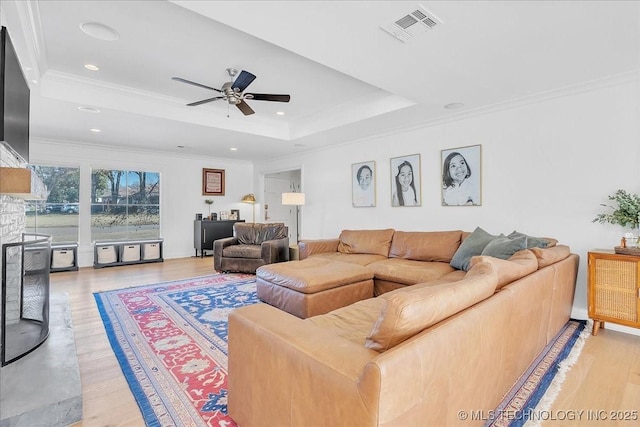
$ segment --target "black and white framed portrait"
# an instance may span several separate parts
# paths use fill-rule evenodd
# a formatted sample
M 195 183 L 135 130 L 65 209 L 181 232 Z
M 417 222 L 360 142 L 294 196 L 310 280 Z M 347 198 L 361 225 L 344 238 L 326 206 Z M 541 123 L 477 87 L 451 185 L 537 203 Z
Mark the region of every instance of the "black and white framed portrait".
M 352 207 L 376 207 L 375 161 L 368 161 L 359 163 L 352 164 Z
M 396 207 L 403 206 L 421 206 L 420 154 L 411 155 L 391 158 L 391 190 L 392 206 Z
M 474 145 L 472 146 L 460 147 L 441 151 L 442 179 L 442 206 L 478 206 L 482 205 L 481 194 L 481 145 Z

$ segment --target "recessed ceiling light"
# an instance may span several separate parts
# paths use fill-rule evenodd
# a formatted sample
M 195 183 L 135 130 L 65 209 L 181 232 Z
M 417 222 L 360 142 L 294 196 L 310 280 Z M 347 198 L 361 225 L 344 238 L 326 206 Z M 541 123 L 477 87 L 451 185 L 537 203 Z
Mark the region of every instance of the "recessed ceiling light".
M 280 115 L 281 116 L 285 115 L 285 112 L 281 111 L 276 112 L 276 115 Z
M 113 41 L 119 39 L 119 33 L 113 29 L 103 24 L 95 22 L 88 22 L 80 24 L 80 29 L 86 34 L 97 39 L 108 41 Z
M 237 151 L 238 149 L 234 147 L 230 148 L 230 151 Z
M 178 145 L 177 148 L 182 149 L 186 148 L 185 147 L 184 145 Z
M 98 71 L 99 69 L 99 67 L 95 65 L 91 64 L 85 64 L 84 67 L 89 70 L 92 71 Z
M 444 106 L 445 109 L 456 109 L 464 107 L 466 105 L 463 103 L 459 103 L 459 102 L 457 103 L 451 103 Z
M 85 112 L 92 113 L 100 113 L 100 110 L 96 108 L 87 106 L 81 106 L 77 108 L 79 109 L 78 110 Z
M 92 128 L 89 130 L 95 133 L 100 133 L 101 131 L 101 130 L 96 128 Z

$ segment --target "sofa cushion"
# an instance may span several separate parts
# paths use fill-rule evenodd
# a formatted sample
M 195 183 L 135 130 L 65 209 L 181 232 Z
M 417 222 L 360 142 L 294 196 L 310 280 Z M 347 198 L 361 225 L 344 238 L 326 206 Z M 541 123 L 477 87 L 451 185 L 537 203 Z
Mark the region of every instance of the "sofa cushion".
M 502 234 L 495 238 L 488 243 L 482 251 L 480 255 L 485 255 L 503 259 L 507 259 L 520 250 L 527 248 L 527 237 L 525 236 L 516 237 L 511 239 Z
M 497 274 L 491 263 L 479 262 L 460 281 L 416 288 L 410 287 L 379 296 L 386 301 L 365 343 L 366 347 L 382 352 L 402 342 L 434 324 L 455 314 L 466 308 L 487 298 L 494 293 L 498 280 Z
M 389 255 L 389 250 L 394 232 L 394 229 L 384 229 L 380 230 L 343 230 L 339 237 L 338 252 L 348 254 L 373 254 L 382 255 L 386 257 Z
M 449 263 L 454 254 L 460 245 L 462 232 L 460 229 L 455 231 L 419 232 L 407 232 L 397 231 L 394 233 L 389 254 L 389 257 L 393 257 L 421 261 L 445 262 Z
M 472 268 L 476 263 L 485 262 L 492 264 L 497 272 L 498 278 L 497 290 L 510 283 L 520 278 L 532 273 L 538 269 L 538 262 L 536 257 L 531 250 L 525 249 L 517 252 L 506 260 L 484 255 L 476 256 L 472 257 L 470 264 Z
M 482 251 L 496 236 L 490 234 L 478 226 L 473 232 L 464 239 L 450 261 L 450 265 L 455 268 L 461 270 L 468 270 L 470 261 L 473 256 L 480 255 Z
M 260 245 L 265 241 L 287 238 L 287 229 L 283 223 L 270 223 L 266 224 L 252 223 L 234 223 L 234 230 L 235 236 L 240 244 L 255 245 Z
M 565 245 L 558 245 L 548 248 L 532 248 L 531 250 L 537 258 L 538 264 L 539 269 L 555 263 L 563 259 L 567 258 L 570 254 L 570 248 Z
M 391 281 L 407 285 L 412 285 L 423 282 L 430 282 L 456 270 L 447 263 L 419 261 L 396 258 L 389 258 L 384 260 L 373 262 L 366 267 L 373 271 L 376 280 L 382 280 Z
M 373 254 L 346 254 L 338 252 L 332 252 L 330 253 L 319 253 L 309 256 L 308 259 L 325 259 L 335 261 L 339 261 L 366 266 L 374 262 L 387 259 L 387 257 L 385 256 Z
M 360 345 L 364 345 L 367 337 L 371 330 L 372 326 L 376 321 L 385 300 L 378 298 L 369 298 L 354 303 L 350 305 L 332 311 L 328 313 L 311 317 L 304 320 L 306 322 L 310 322 L 323 329 L 331 331 L 332 333 Z
M 242 258 L 257 259 L 261 259 L 261 245 L 253 245 L 239 244 L 237 245 L 231 245 L 223 248 L 223 257 L 230 258 Z

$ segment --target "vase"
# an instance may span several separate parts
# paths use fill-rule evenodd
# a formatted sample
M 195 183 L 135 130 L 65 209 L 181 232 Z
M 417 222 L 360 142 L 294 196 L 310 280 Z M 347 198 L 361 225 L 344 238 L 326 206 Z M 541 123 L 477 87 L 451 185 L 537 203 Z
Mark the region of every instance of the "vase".
M 640 234 L 638 229 L 633 229 L 631 233 L 626 233 L 624 237 L 625 242 L 625 246 L 629 248 L 638 248 L 639 244 L 639 234 Z

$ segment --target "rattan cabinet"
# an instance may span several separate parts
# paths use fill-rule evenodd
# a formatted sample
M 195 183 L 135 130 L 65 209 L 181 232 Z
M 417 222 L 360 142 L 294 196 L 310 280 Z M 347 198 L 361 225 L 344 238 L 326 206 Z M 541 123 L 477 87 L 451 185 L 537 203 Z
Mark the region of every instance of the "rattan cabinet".
M 640 327 L 640 256 L 617 254 L 613 252 L 601 251 L 593 251 L 588 253 L 588 315 L 594 322 L 592 334 L 597 335 L 599 329 L 604 327 L 605 321 L 632 327 Z

